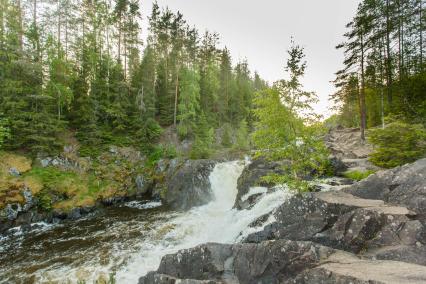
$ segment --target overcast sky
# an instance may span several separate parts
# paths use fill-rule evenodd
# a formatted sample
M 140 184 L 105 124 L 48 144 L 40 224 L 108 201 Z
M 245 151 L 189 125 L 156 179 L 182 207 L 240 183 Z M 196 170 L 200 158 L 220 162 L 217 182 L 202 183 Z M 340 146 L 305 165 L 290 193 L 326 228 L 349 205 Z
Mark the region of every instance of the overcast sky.
M 287 56 L 286 51 L 290 45 L 291 37 L 299 44 L 305 48 L 308 67 L 303 83 L 307 91 L 315 91 L 320 98 L 320 103 L 314 107 L 321 114 L 328 115 L 329 102 L 327 97 L 335 90 L 331 82 L 334 78 L 334 73 L 342 67 L 343 53 L 334 49 L 342 41 L 346 23 L 350 21 L 355 13 L 359 0 L 157 0 L 161 8 L 167 6 L 173 11 L 181 11 L 189 25 L 197 27 L 201 31 L 207 30 L 219 33 L 221 40 L 221 46 L 226 46 L 230 49 L 234 62 L 247 57 L 251 70 L 257 70 L 262 78 L 272 82 L 285 77 L 284 66 Z M 151 14 L 152 0 L 142 1 L 144 18 Z

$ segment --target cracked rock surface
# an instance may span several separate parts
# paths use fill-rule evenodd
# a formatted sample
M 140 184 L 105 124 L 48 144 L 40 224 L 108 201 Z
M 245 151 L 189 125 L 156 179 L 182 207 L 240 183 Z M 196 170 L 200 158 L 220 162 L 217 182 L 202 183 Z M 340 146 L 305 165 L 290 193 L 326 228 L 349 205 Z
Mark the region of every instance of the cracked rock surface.
M 232 244 L 206 244 L 165 256 L 162 260 L 158 270 L 140 278 L 139 283 L 143 284 L 158 283 L 266 283 L 426 283 L 426 158 L 414 163 L 390 170 L 378 172 L 368 178 L 341 191 L 310 193 L 300 196 L 294 196 L 281 205 L 274 213 L 275 221 L 258 232 L 248 235 L 242 243 Z

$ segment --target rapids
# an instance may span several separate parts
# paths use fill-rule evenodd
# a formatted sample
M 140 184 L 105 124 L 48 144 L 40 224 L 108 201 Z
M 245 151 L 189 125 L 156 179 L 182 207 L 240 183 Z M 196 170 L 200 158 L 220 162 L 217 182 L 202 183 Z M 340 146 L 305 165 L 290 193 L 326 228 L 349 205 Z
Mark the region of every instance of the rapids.
M 0 283 L 76 283 L 80 280 L 90 283 L 100 279 L 108 279 L 112 273 L 117 283 L 137 283 L 138 279 L 149 271 L 157 269 L 162 256 L 208 242 L 231 243 L 240 241 L 244 236 L 262 228 L 253 228 L 248 226 L 259 217 L 274 210 L 290 196 L 289 191 L 283 188 L 268 192 L 264 189 L 254 188 L 252 194 L 263 194 L 261 199 L 250 209 L 240 211 L 232 209 L 237 193 L 237 182 L 246 162 L 235 161 L 217 164 L 210 175 L 210 181 L 214 199 L 209 203 L 186 212 L 172 212 L 158 202 L 131 201 L 119 207 L 106 208 L 102 213 L 77 221 L 52 225 L 41 223 L 32 225 L 32 229 L 28 231 L 24 228 L 14 228 L 4 235 L 0 235 Z

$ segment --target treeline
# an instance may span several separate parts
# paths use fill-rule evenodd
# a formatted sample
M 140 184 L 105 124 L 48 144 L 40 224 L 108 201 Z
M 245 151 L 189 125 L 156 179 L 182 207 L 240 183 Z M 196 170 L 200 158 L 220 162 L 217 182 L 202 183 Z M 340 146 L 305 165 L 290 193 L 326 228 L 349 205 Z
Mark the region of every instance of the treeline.
M 353 20 L 347 24 L 346 41 L 337 47 L 344 49 L 345 54 L 344 69 L 338 72 L 335 83 L 339 90 L 333 97 L 340 107 L 340 114 L 337 120 L 349 127 L 360 126 L 362 130 L 362 139 L 366 128 L 385 124 L 385 117 L 396 118 L 414 123 L 426 123 L 426 69 L 424 56 L 425 14 L 425 4 L 423 0 L 364 0 L 360 4 Z
M 176 14 L 167 9 L 161 9 L 155 2 L 149 22 L 149 36 L 142 49 L 139 0 L 94 0 L 60 0 L 53 2 L 10 0 L 0 0 L 0 118 L 5 148 L 13 150 L 24 150 L 36 154 L 46 154 L 60 150 L 63 133 L 74 133 L 88 153 L 101 149 L 103 145 L 113 144 L 137 146 L 146 151 L 151 151 L 164 127 L 173 127 L 182 139 L 192 139 L 201 156 L 212 144 L 213 130 L 224 124 L 242 128 L 242 134 L 252 123 L 251 111 L 254 91 L 264 88 L 266 84 L 257 74 L 251 75 L 247 62 L 243 61 L 233 66 L 229 51 L 218 47 L 218 34 L 207 32 L 200 36 L 198 30 L 189 26 L 180 13 Z

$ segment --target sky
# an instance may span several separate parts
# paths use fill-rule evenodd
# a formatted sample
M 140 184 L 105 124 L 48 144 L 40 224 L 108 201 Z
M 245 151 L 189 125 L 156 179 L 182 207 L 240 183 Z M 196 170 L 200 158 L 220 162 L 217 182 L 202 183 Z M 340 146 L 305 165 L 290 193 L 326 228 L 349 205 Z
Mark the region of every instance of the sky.
M 168 7 L 175 12 L 180 11 L 190 26 L 196 26 L 201 32 L 208 30 L 220 34 L 220 47 L 227 46 L 235 62 L 247 58 L 251 71 L 257 71 L 263 79 L 273 82 L 286 77 L 284 67 L 287 57 L 286 51 L 291 45 L 291 39 L 305 48 L 307 67 L 306 73 L 302 82 L 306 91 L 315 91 L 321 101 L 313 107 L 317 113 L 322 114 L 326 117 L 332 114 L 330 110 L 331 104 L 327 98 L 336 90 L 331 82 L 335 76 L 335 72 L 342 68 L 344 56 L 342 50 L 336 50 L 335 46 L 342 42 L 345 31 L 345 26 L 353 17 L 360 0 L 158 0 L 159 7 Z M 150 14 L 153 0 L 144 0 L 142 9 L 146 28 L 146 18 Z M 142 32 L 147 33 L 146 29 Z

